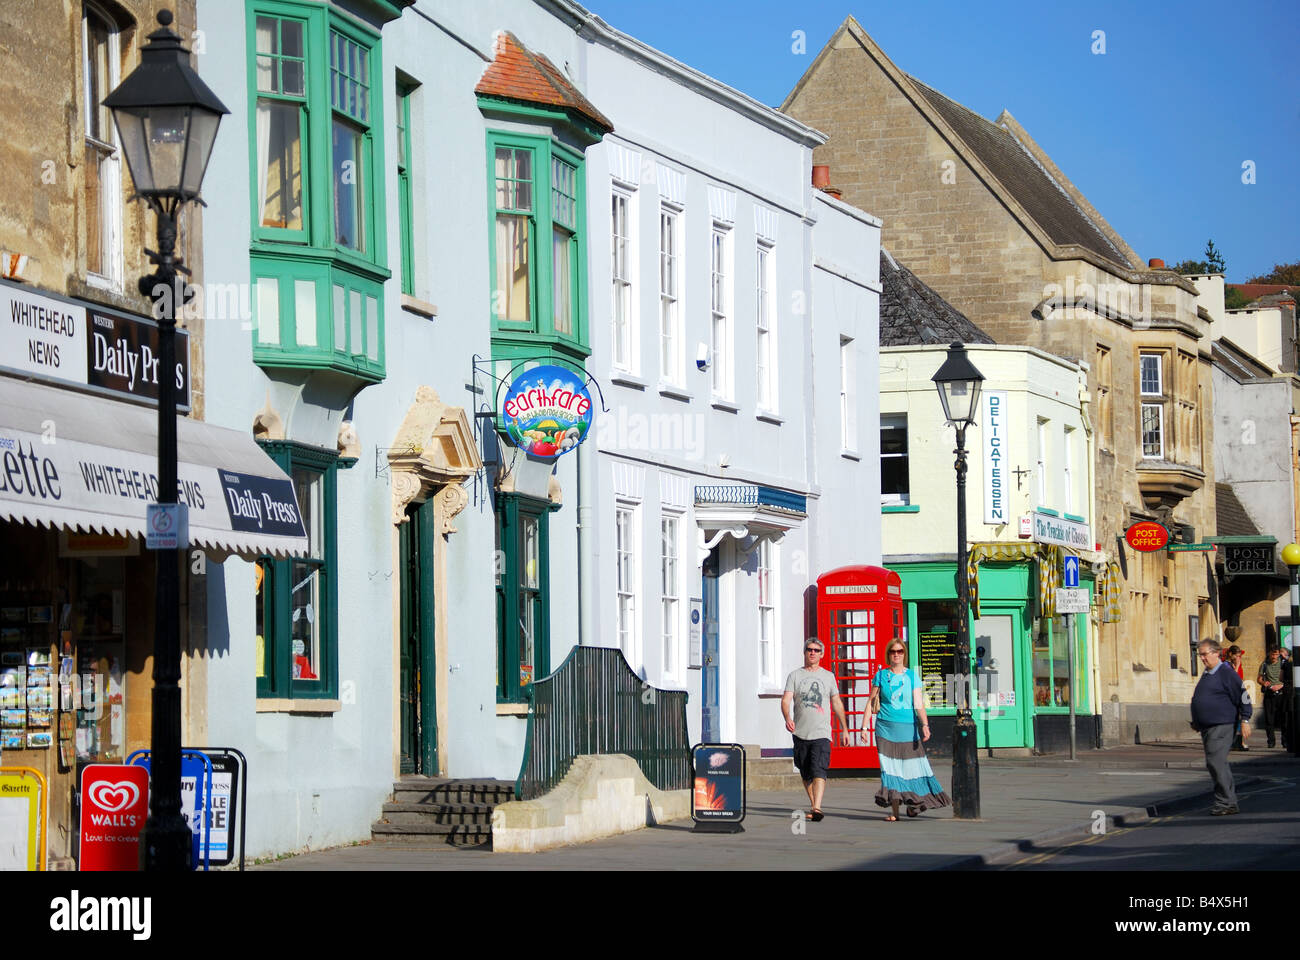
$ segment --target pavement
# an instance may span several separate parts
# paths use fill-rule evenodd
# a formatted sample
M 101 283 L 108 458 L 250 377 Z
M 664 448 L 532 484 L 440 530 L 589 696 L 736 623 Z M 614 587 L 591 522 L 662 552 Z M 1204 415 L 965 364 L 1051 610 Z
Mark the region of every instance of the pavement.
M 354 871 L 606 870 L 939 869 L 985 869 L 1014 864 L 1044 849 L 1098 837 L 1101 823 L 1108 832 L 1212 805 L 1211 787 L 1199 738 L 1080 752 L 1077 762 L 1057 756 L 979 760 L 981 820 L 954 820 L 950 808 L 928 811 L 914 820 L 884 821 L 886 811 L 873 805 L 878 779 L 832 779 L 823 806 L 827 819 L 815 824 L 802 819 L 809 802 L 801 790 L 750 793 L 742 834 L 696 834 L 689 820 L 671 822 L 611 838 L 530 854 L 510 854 L 429 843 L 371 842 L 307 853 L 249 867 L 253 870 Z M 1238 789 L 1300 774 L 1300 761 L 1278 748 L 1267 750 L 1260 739 L 1249 752 L 1232 752 L 1230 759 Z M 934 759 L 934 772 L 946 788 L 952 783 L 948 761 Z

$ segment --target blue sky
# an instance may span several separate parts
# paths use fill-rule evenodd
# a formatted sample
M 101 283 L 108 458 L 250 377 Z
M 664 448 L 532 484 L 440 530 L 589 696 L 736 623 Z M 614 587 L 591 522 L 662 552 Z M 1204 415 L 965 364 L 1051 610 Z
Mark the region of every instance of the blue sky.
M 860 0 L 658 0 L 584 0 L 584 5 L 610 24 L 769 105 L 778 106 L 846 16 L 852 14 L 898 66 L 990 120 L 1008 109 L 1142 258 L 1200 259 L 1207 239 L 1212 238 L 1227 262 L 1228 281 L 1238 282 L 1300 257 L 1300 59 L 1295 50 L 1300 7 L 1294 0 L 1211 2 L 1057 4 L 1024 0 L 864 2 Z M 1254 184 L 1242 183 L 1245 162 L 1254 162 Z M 1093 54 L 1097 30 L 1104 31 L 1105 54 Z M 806 53 L 793 52 L 798 29 L 806 36 Z

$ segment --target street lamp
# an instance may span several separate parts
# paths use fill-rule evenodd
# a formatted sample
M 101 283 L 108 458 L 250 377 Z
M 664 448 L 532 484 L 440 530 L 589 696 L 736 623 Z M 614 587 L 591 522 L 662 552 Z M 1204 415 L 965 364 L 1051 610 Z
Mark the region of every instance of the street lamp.
M 1297 632 L 1300 628 L 1300 544 L 1292 543 L 1282 549 L 1282 560 L 1288 566 L 1290 574 L 1290 625 L 1289 629 L 1291 652 L 1290 662 L 1291 672 L 1292 701 L 1289 713 L 1289 740 L 1293 756 L 1300 757 L 1300 744 L 1297 737 L 1300 726 L 1300 684 L 1295 683 L 1300 677 L 1300 637 Z
M 980 814 L 977 736 L 970 705 L 970 665 L 969 592 L 967 578 L 966 464 L 965 431 L 976 419 L 983 376 L 970 361 L 961 342 L 950 345 L 947 358 L 932 378 L 938 391 L 946 420 L 956 427 L 957 537 L 957 575 L 958 623 L 957 667 L 960 677 L 956 724 L 954 729 L 952 771 L 954 816 L 963 819 L 978 819 Z
M 157 13 L 159 27 L 141 50 L 141 64 L 102 102 L 112 112 L 136 193 L 156 213 L 158 251 L 144 250 L 157 271 L 138 280 L 140 293 L 154 299 L 154 314 L 159 323 L 158 432 L 158 502 L 164 510 L 177 504 L 175 310 L 189 298 L 190 288 L 177 282 L 177 272 L 190 273 L 175 254 L 178 210 L 185 202 L 196 201 L 222 115 L 229 112 L 189 65 L 189 52 L 169 27 L 174 17 L 169 10 Z M 141 836 L 141 862 L 145 869 L 183 870 L 190 869 L 192 833 L 181 813 L 181 723 L 179 616 L 179 549 L 157 550 L 155 646 L 153 673 L 150 814 Z

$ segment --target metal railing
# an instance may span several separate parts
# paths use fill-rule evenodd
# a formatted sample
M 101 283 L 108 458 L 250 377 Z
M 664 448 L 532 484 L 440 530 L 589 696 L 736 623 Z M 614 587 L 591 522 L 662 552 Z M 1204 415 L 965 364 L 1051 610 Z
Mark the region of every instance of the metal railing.
M 776 488 L 759 485 L 733 484 L 696 486 L 694 492 L 695 505 L 732 505 L 757 507 L 761 506 L 774 508 L 795 513 L 806 514 L 807 500 L 805 496 Z
M 687 692 L 658 689 L 642 681 L 628 665 L 619 648 L 582 646 L 574 648 L 555 672 L 534 684 L 523 763 L 515 787 L 515 796 L 522 800 L 530 800 L 553 789 L 566 775 L 575 757 L 586 754 L 627 754 L 635 760 L 650 783 L 662 790 L 686 789 L 691 785 L 690 754 L 686 715 Z

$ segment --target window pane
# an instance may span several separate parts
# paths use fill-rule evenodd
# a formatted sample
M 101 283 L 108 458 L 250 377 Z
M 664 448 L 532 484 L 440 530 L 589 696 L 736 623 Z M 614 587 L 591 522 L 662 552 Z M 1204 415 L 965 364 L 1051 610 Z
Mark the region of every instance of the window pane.
M 377 362 L 379 358 L 378 345 L 378 320 L 377 299 L 373 297 L 366 297 L 366 355 L 372 362 Z
M 1161 357 L 1154 355 L 1141 355 L 1141 393 L 1158 395 L 1162 393 L 1161 376 Z
M 321 568 L 316 564 L 295 560 L 292 565 L 292 582 L 290 605 L 292 612 L 291 634 L 292 652 L 292 676 L 294 680 L 320 681 L 320 580 Z
M 363 319 L 362 315 L 361 294 L 356 290 L 349 290 L 349 332 L 348 353 L 360 355 L 363 351 L 362 327 Z
M 365 249 L 362 202 L 363 193 L 360 187 L 364 173 L 361 167 L 361 134 L 355 128 L 336 119 L 333 125 L 333 163 L 335 206 L 335 243 L 359 252 Z
M 520 215 L 498 214 L 496 220 L 496 280 L 494 288 L 494 310 L 499 320 L 523 323 L 530 322 L 529 295 L 529 222 L 527 217 Z
M 298 346 L 317 347 L 317 328 L 315 282 L 310 280 L 294 280 L 295 304 L 295 337 Z
M 573 240 L 568 231 L 556 226 L 553 230 L 553 259 L 554 271 L 553 294 L 553 324 L 555 332 L 569 335 L 573 334 L 572 276 L 573 272 L 571 263 Z
M 282 64 L 282 81 L 284 93 L 302 96 L 305 90 L 304 73 L 304 63 L 295 61 L 285 60 Z
M 342 351 L 346 350 L 347 334 L 346 295 L 345 288 L 339 284 L 334 284 L 333 291 L 334 341 L 333 346 L 335 350 Z
M 90 272 L 104 275 L 109 272 L 106 260 L 107 244 L 104 234 L 107 223 L 103 206 L 106 199 L 101 178 L 101 171 L 105 155 L 98 145 L 87 142 L 85 152 L 85 206 L 87 218 L 86 230 L 87 246 L 87 267 Z
M 86 13 L 87 51 L 86 77 L 87 81 L 87 134 L 103 142 L 113 142 L 111 114 L 102 104 L 103 98 L 111 92 L 112 84 L 110 57 L 110 32 L 107 24 L 87 9 Z
M 313 471 L 301 468 L 293 468 L 293 479 L 295 492 L 303 522 L 308 535 L 310 557 L 319 560 L 323 558 L 323 521 L 320 507 L 321 487 L 321 475 Z
M 525 516 L 522 520 L 523 543 L 521 572 L 521 586 L 529 590 L 535 590 L 539 588 L 539 542 L 538 535 L 539 525 L 537 519 Z
M 281 29 L 280 38 L 282 46 L 280 52 L 287 57 L 303 58 L 303 25 L 297 21 L 281 21 Z M 259 18 L 259 29 L 263 18 Z
M 302 188 L 302 164 L 300 130 L 300 109 L 297 105 L 259 99 L 256 112 L 258 163 L 260 174 L 258 186 L 261 212 L 260 225 L 264 227 L 298 230 L 303 229 Z
M 258 343 L 277 345 L 280 343 L 279 316 L 279 285 L 275 278 L 261 277 L 256 280 L 258 312 Z
M 528 686 L 534 678 L 535 629 L 536 625 L 536 604 L 535 595 L 528 591 L 521 591 L 519 599 L 519 682 L 521 687 Z
M 274 677 L 273 665 L 271 657 L 271 645 L 266 642 L 267 630 L 273 619 L 270 604 L 272 594 L 270 573 L 273 568 L 271 562 L 259 560 L 255 567 L 255 631 L 256 645 L 255 654 L 256 678 Z

